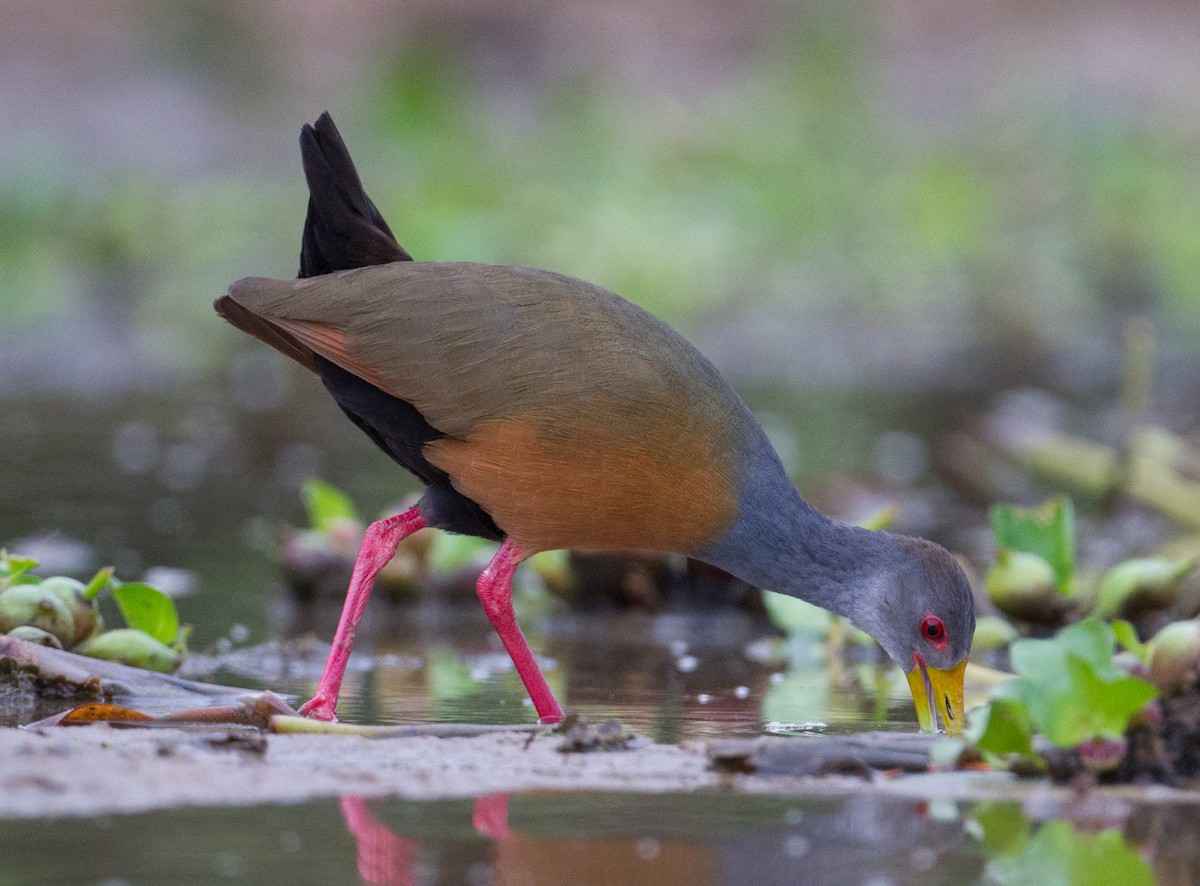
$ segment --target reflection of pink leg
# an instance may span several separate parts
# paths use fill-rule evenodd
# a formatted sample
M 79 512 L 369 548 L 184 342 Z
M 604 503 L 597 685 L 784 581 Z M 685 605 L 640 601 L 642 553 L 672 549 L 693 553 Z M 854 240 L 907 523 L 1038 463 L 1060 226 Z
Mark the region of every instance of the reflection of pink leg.
M 414 841 L 397 835 L 376 819 L 368 808 L 364 797 L 347 797 L 340 798 L 340 806 L 346 826 L 356 843 L 358 872 L 362 880 L 374 886 L 409 886 L 416 881 L 413 870 L 416 852 Z
M 300 714 L 321 720 L 336 721 L 335 709 L 341 682 L 350 655 L 358 624 L 362 617 L 376 576 L 393 556 L 400 541 L 425 526 L 425 522 L 417 507 L 405 513 L 372 523 L 365 531 L 330 654 L 313 698 L 300 708 Z
M 564 717 L 563 710 L 550 689 L 516 621 L 512 606 L 512 579 L 518 564 L 525 554 L 517 544 L 508 539 L 501 547 L 478 579 L 477 592 L 488 618 L 510 655 L 543 723 L 559 723 Z
M 502 842 L 507 840 L 512 836 L 508 824 L 508 796 L 504 794 L 483 796 L 475 798 L 473 808 L 472 824 L 476 831 L 482 835 L 490 838 L 496 842 Z

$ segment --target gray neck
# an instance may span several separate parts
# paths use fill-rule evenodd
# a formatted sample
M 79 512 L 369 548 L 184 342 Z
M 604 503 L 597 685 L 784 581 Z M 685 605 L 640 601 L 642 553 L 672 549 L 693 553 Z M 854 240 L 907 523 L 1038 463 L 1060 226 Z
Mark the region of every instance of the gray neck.
M 725 535 L 693 556 L 709 562 L 756 586 L 791 595 L 859 622 L 854 604 L 868 596 L 885 565 L 890 547 L 888 534 L 854 527 L 826 517 L 803 500 L 764 437 L 760 443 L 767 448 L 748 462 L 755 468 L 744 482 L 737 521 Z

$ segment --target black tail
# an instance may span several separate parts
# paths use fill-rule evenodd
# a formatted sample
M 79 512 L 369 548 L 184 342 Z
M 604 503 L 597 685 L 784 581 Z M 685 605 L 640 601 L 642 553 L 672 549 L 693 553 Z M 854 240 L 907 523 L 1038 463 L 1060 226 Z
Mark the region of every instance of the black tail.
M 304 125 L 300 138 L 302 160 L 310 195 L 302 242 L 299 277 L 309 277 L 366 266 L 412 260 L 411 256 L 400 246 L 379 212 L 364 190 L 349 153 L 337 129 L 328 113 L 322 113 L 314 125 Z

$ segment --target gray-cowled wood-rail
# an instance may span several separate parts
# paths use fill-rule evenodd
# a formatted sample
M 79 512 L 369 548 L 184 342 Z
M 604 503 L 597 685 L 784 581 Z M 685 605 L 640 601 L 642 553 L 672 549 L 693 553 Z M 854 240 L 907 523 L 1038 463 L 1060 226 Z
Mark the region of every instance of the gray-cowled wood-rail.
M 334 123 L 327 114 L 301 131 L 301 153 L 310 194 L 297 280 L 250 278 L 235 282 L 214 307 L 228 321 L 316 373 L 346 415 L 384 451 L 428 486 L 414 509 L 371 525 L 365 533 L 328 663 L 304 714 L 333 720 L 341 678 L 375 576 L 406 536 L 427 526 L 503 542 L 478 582 L 478 594 L 544 723 L 564 717 L 513 615 L 510 584 L 519 562 L 535 552 L 566 548 L 677 552 L 706 561 L 760 587 L 790 594 L 838 613 L 873 636 L 907 675 L 922 728 L 933 729 L 938 716 L 950 732 L 963 727 L 963 676 L 975 622 L 968 580 L 948 551 L 926 540 L 852 527 L 823 516 L 802 499 L 758 423 L 735 391 L 697 350 L 665 323 L 616 295 L 575 278 L 543 270 L 472 263 L 412 261 L 367 195 Z

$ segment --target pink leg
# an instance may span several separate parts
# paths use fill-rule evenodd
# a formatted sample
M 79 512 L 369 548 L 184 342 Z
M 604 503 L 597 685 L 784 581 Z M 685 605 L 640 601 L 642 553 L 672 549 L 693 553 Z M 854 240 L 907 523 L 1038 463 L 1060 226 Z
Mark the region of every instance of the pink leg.
M 480 576 L 477 585 L 477 592 L 489 620 L 504 644 L 533 702 L 542 723 L 558 723 L 564 718 L 563 709 L 555 698 L 534 658 L 533 654 L 516 621 L 512 606 L 512 579 L 518 564 L 525 554 L 513 541 L 507 540 L 502 546 Z
M 425 526 L 425 522 L 417 507 L 404 513 L 372 523 L 365 531 L 330 654 L 313 698 L 300 707 L 300 714 L 321 720 L 336 721 L 335 711 L 341 681 L 350 655 L 358 624 L 362 617 L 377 574 L 394 555 L 399 542 Z

